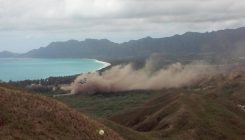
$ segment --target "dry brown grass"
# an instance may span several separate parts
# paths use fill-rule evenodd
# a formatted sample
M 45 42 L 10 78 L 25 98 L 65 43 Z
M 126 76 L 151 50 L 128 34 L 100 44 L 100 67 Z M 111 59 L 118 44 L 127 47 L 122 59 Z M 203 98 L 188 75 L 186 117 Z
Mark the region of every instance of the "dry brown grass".
M 49 97 L 43 97 L 27 93 L 27 91 L 18 89 L 5 85 L 0 85 L 0 139 L 8 140 L 11 139 L 21 139 L 25 140 L 42 139 L 49 140 L 47 139 L 58 140 L 123 140 L 120 136 L 110 129 L 101 124 L 96 122 L 85 116 L 69 108 L 65 105 L 61 103 L 48 98 Z M 102 136 L 97 132 L 102 128 L 106 133 Z

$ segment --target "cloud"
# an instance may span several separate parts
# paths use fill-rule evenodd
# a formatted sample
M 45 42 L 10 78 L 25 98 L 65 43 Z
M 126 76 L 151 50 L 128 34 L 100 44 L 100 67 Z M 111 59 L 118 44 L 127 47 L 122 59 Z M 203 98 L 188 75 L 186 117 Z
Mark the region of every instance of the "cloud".
M 228 28 L 235 28 L 245 26 L 245 2 L 241 0 L 0 0 L 0 36 L 10 36 L 12 41 L 10 42 L 3 38 L 0 38 L 0 51 L 4 50 L 17 51 L 29 50 L 32 48 L 37 48 L 44 44 L 46 45 L 51 41 L 55 41 L 73 39 L 77 39 L 81 40 L 87 38 L 107 38 L 113 41 L 120 42 L 141 38 L 146 36 L 159 37 L 164 37 L 176 34 L 181 34 L 188 31 L 194 31 L 203 32 Z M 24 38 L 24 41 L 22 36 L 32 36 L 32 39 Z
M 241 0 L 204 0 L 206 1 L 198 0 L 118 0 L 34 0 L 36 1 L 30 0 L 0 0 L 0 30 L 39 30 L 43 31 L 58 30 L 70 30 L 72 29 L 86 31 L 109 31 L 107 32 L 116 31 L 120 32 L 123 31 L 140 30 L 144 31 L 146 30 L 153 31 L 153 28 L 146 28 L 149 26 L 154 26 L 156 31 L 172 25 L 176 25 L 180 28 L 184 27 L 187 28 L 192 24 L 199 27 L 210 24 L 208 25 L 210 26 L 202 28 L 223 28 L 237 26 L 245 23 L 245 2 Z M 220 26 L 213 26 L 209 23 L 218 24 Z

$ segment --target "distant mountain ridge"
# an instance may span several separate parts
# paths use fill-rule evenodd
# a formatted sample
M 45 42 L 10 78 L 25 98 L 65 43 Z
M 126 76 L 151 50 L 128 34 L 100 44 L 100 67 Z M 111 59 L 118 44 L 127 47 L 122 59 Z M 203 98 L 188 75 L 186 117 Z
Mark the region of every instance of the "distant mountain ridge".
M 0 53 L 0 57 L 6 57 L 10 56 L 21 57 L 46 58 L 85 58 L 108 59 L 130 59 L 145 58 L 149 56 L 154 53 L 159 53 L 163 55 L 183 56 L 188 55 L 192 55 L 204 57 L 228 57 L 226 56 L 235 57 L 244 57 L 245 53 L 245 27 L 235 29 L 229 29 L 204 33 L 188 32 L 184 34 L 180 35 L 175 35 L 170 37 L 160 38 L 154 38 L 148 37 L 137 40 L 132 40 L 127 42 L 121 43 L 115 43 L 110 41 L 106 39 L 96 40 L 98 39 L 87 39 L 83 41 L 71 40 L 63 42 L 51 42 L 48 46 L 35 49 L 23 54 L 15 55 L 4 53 Z

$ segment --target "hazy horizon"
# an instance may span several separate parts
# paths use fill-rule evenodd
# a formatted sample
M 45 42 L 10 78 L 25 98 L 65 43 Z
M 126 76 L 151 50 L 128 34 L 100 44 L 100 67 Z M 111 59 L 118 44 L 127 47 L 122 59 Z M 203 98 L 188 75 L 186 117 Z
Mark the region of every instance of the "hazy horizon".
M 22 53 L 27 51 L 45 46 L 54 41 L 64 41 L 72 39 L 79 40 L 83 40 L 87 38 L 102 39 L 107 39 L 118 43 L 150 36 L 154 38 L 171 36 L 177 34 L 182 34 L 189 31 L 196 32 L 201 32 L 221 30 L 227 28 L 232 29 L 245 26 L 245 12 L 243 12 L 245 7 L 245 2 L 240 0 L 235 1 L 229 0 L 210 0 L 206 1 L 194 0 L 187 0 L 179 1 L 167 0 L 163 1 L 159 0 L 87 0 L 35 0 L 37 1 L 25 0 L 20 1 L 14 0 L 0 0 L 0 51 L 8 51 Z

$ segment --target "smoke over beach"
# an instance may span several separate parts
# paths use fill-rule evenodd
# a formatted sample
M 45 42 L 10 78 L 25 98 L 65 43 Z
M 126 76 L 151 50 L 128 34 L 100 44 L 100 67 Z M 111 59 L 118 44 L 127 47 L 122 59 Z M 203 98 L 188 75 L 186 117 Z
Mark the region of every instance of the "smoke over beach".
M 132 64 L 122 65 L 118 65 L 111 68 L 101 73 L 96 72 L 94 73 L 83 74 L 83 75 L 77 77 L 75 81 L 71 85 L 71 90 L 73 94 L 78 93 L 85 93 L 108 92 L 125 91 L 132 90 L 156 90 L 166 88 L 176 88 L 190 85 L 204 78 L 212 76 L 217 73 L 217 69 L 203 62 L 195 62 L 188 64 L 184 65 L 180 63 L 175 63 L 165 67 L 159 68 L 159 64 L 155 63 L 156 62 L 153 58 L 146 61 L 146 62 L 143 68 L 135 69 Z

